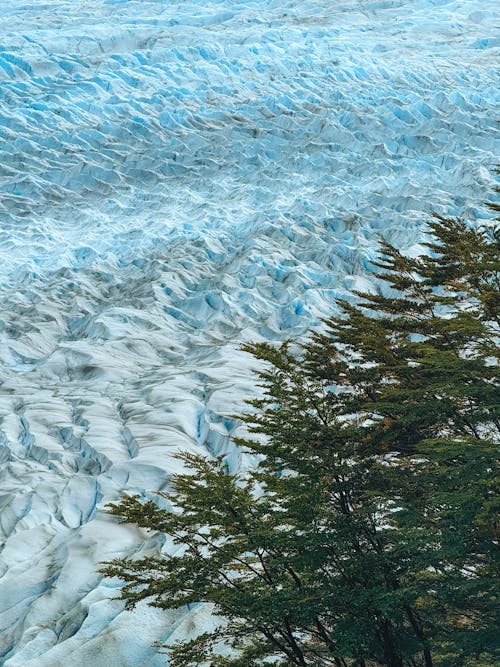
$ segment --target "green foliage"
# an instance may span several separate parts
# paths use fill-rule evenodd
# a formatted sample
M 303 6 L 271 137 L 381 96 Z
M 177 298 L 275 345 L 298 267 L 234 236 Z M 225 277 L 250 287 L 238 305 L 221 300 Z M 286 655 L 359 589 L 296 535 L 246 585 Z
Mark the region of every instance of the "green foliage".
M 143 598 L 166 610 L 201 601 L 213 604 L 222 621 L 220 630 L 171 647 L 171 666 L 209 665 L 216 666 L 309 665 L 415 667 L 492 667 L 498 663 L 494 628 L 498 627 L 498 438 L 500 427 L 498 388 L 499 238 L 492 230 L 472 228 L 459 221 L 436 217 L 431 224 L 426 257 L 408 258 L 390 244 L 382 244 L 378 268 L 387 286 L 383 293 L 357 293 L 358 303 L 340 302 L 342 313 L 326 321 L 324 331 L 312 334 L 297 356 L 286 343 L 278 349 L 268 344 L 247 345 L 244 349 L 268 364 L 259 374 L 263 397 L 250 402 L 252 411 L 242 416 L 252 436 L 236 443 L 262 458 L 259 467 L 243 476 L 229 475 L 222 460 L 212 461 L 202 456 L 182 455 L 188 471 L 175 477 L 170 493 L 160 493 L 173 509 L 161 510 L 156 502 L 128 496 L 109 510 L 126 521 L 169 535 L 177 547 L 174 556 L 112 561 L 102 571 L 123 580 L 122 596 L 130 607 Z

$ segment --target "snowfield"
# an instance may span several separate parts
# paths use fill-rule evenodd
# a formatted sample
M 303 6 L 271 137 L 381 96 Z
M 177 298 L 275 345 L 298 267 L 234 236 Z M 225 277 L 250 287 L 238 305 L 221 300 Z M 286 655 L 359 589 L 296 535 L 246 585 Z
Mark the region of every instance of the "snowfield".
M 180 464 L 172 456 L 180 450 L 226 455 L 233 469 L 253 464 L 238 452 L 229 439 L 239 425 L 229 416 L 243 409 L 243 399 L 255 391 L 251 370 L 256 363 L 237 349 L 243 341 L 297 337 L 332 311 L 334 300 L 355 288 L 377 289 L 369 265 L 380 236 L 412 252 L 418 252 L 424 221 L 431 211 L 466 215 L 479 222 L 490 215 L 482 203 L 494 184 L 491 170 L 498 160 L 499 32 L 495 32 L 497 4 L 494 0 L 215 0 L 172 2 L 165 0 L 1 0 L 0 19 L 0 665 L 15 667 L 159 667 L 166 662 L 151 643 L 188 636 L 216 622 L 205 605 L 166 614 L 143 605 L 128 613 L 117 599 L 120 583 L 97 574 L 98 562 L 122 555 L 169 552 L 169 540 L 118 523 L 104 512 L 105 504 L 125 494 L 164 490 Z

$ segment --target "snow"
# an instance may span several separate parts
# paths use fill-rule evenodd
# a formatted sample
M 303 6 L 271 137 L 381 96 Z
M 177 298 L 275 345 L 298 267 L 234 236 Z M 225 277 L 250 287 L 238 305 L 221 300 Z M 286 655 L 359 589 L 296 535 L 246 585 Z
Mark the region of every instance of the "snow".
M 296 337 L 333 310 L 334 300 L 356 289 L 378 289 L 369 265 L 381 236 L 414 254 L 420 252 L 424 219 L 431 210 L 485 220 L 499 143 L 494 126 L 499 98 L 498 49 L 494 0 L 275 1 L 47 0 L 43 3 L 3 0 L 0 10 L 0 661 L 6 667 L 63 667 L 158 667 L 166 662 L 151 645 L 168 637 L 186 637 L 217 623 L 208 607 L 164 613 L 142 605 L 130 613 L 115 599 L 120 585 L 97 574 L 98 563 L 112 557 L 169 550 L 169 542 L 109 517 L 103 507 L 122 495 L 168 488 L 172 474 L 183 468 L 174 455 L 180 451 L 225 454 L 232 468 L 252 464 L 229 441 L 239 426 L 230 418 L 256 389 L 251 371 L 258 363 L 238 350 L 243 341 Z

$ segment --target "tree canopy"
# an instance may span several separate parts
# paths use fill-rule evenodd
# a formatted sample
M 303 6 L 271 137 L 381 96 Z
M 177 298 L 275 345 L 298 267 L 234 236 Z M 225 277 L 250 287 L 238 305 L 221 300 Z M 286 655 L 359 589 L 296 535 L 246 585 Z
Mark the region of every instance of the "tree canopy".
M 259 456 L 260 464 L 253 470 L 230 475 L 222 460 L 183 454 L 187 472 L 173 477 L 171 492 L 156 494 L 169 500 L 170 510 L 161 509 L 155 498 L 126 497 L 109 509 L 114 515 L 148 529 L 168 534 L 179 548 L 175 555 L 111 561 L 102 571 L 123 580 L 122 596 L 130 607 L 143 598 L 166 610 L 199 601 L 212 604 L 221 619 L 220 628 L 169 648 L 172 667 L 204 665 L 240 667 L 279 665 L 426 667 L 491 667 L 499 663 L 498 642 L 498 458 L 500 407 L 498 398 L 499 270 L 499 234 L 492 225 L 482 228 L 437 215 L 429 224 L 425 255 L 410 258 L 388 243 L 382 243 L 376 269 L 385 287 L 372 293 L 355 293 L 355 300 L 338 302 L 340 312 L 298 345 L 247 344 L 245 349 L 266 364 L 258 374 L 263 394 L 242 417 L 251 435 L 236 444 Z

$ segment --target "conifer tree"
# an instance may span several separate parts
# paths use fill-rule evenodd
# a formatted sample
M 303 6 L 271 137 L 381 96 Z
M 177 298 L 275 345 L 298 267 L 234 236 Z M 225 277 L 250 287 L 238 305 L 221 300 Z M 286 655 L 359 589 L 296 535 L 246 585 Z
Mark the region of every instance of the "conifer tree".
M 155 499 L 125 498 L 110 511 L 129 522 L 170 535 L 179 549 L 174 556 L 114 560 L 103 571 L 124 581 L 122 595 L 130 607 L 143 598 L 166 610 L 199 601 L 211 603 L 221 618 L 221 628 L 170 648 L 172 667 L 203 665 L 249 667 L 268 664 L 361 667 L 384 665 L 391 667 L 492 667 L 498 663 L 495 629 L 498 623 L 498 442 L 500 419 L 498 393 L 499 238 L 492 228 L 478 229 L 460 221 L 437 216 L 430 224 L 426 256 L 411 258 L 384 242 L 376 267 L 387 288 L 376 293 L 357 293 L 357 303 L 339 302 L 341 313 L 330 319 L 295 352 L 288 342 L 277 348 L 267 344 L 246 345 L 245 349 L 268 364 L 259 374 L 262 395 L 242 417 L 252 435 L 236 443 L 262 458 L 256 469 L 241 475 L 229 475 L 222 460 L 184 454 L 187 473 L 175 476 L 170 493 L 162 493 L 173 509 L 161 509 Z

